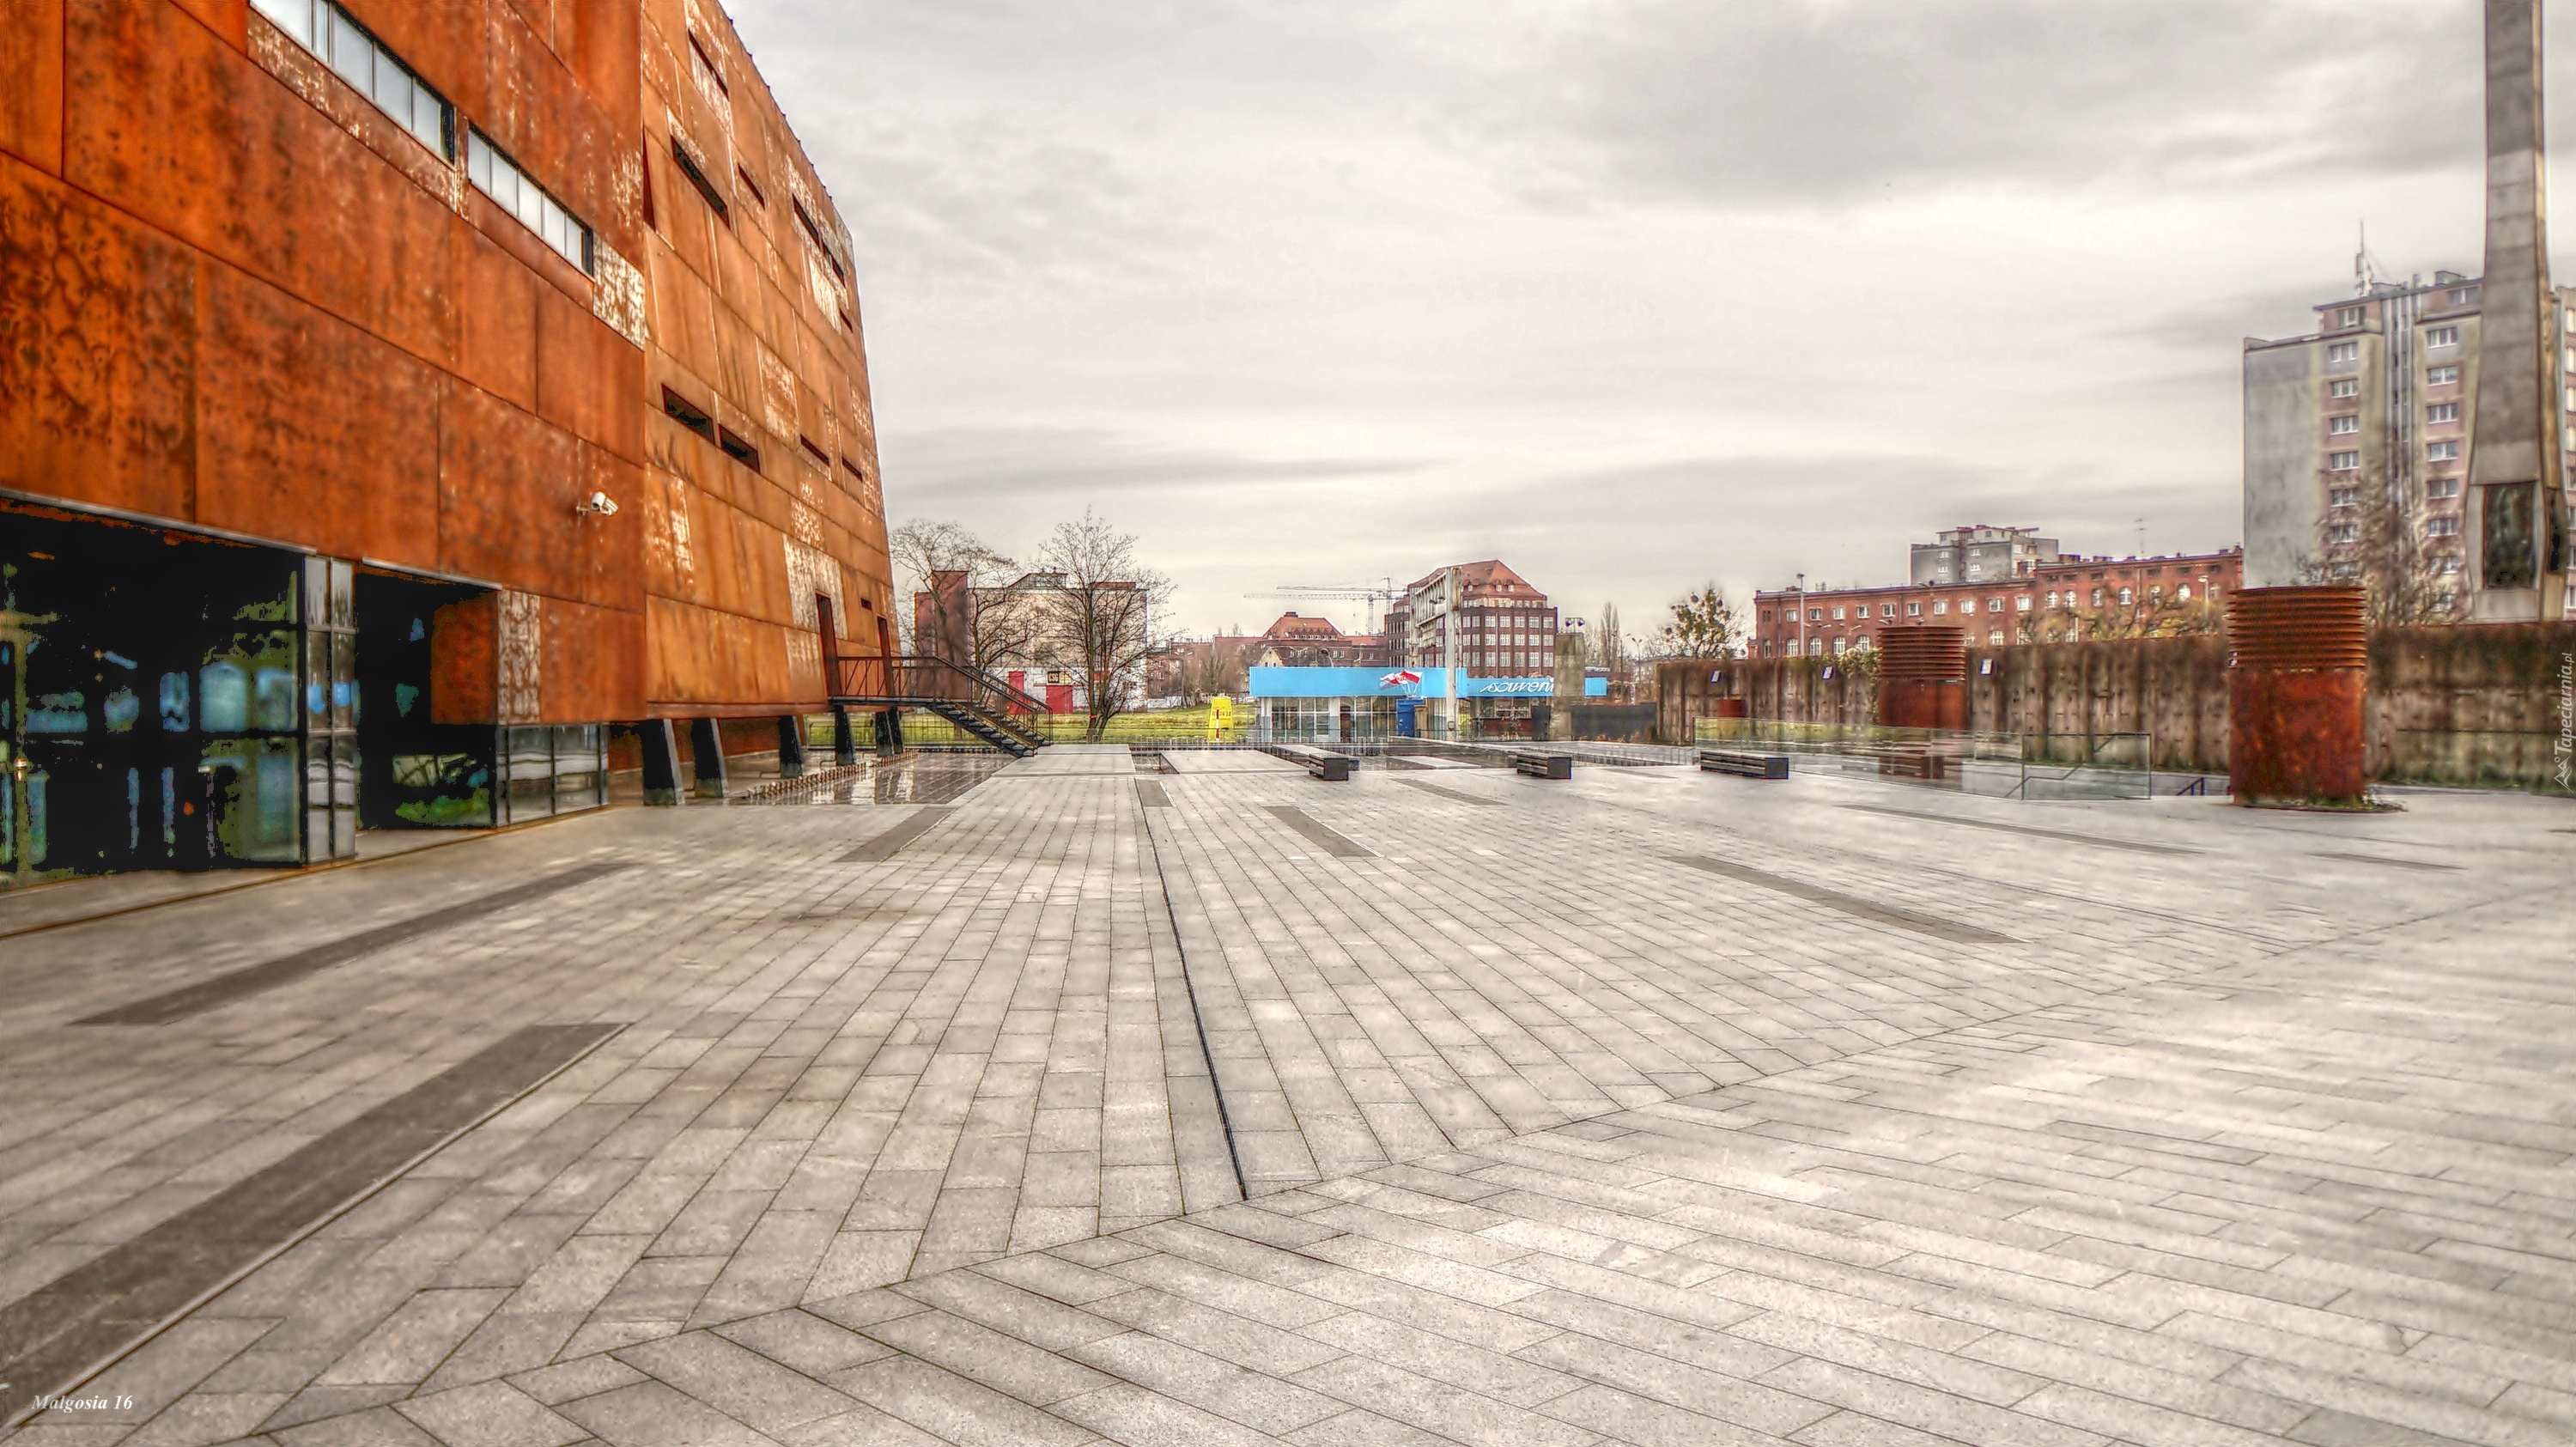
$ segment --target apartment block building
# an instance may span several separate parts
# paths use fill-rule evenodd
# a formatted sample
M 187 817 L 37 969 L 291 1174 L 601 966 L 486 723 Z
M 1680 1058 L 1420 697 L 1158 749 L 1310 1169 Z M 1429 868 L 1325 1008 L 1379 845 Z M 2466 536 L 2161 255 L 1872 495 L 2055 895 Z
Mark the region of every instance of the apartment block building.
M 2037 641 L 2053 636 L 2084 637 L 2118 624 L 2121 631 L 2199 608 L 2214 607 L 2243 583 L 2243 549 L 2194 554 L 2118 557 L 2060 553 L 2051 539 L 2044 556 L 2035 548 L 1992 577 L 1880 587 L 1756 590 L 1748 648 L 1754 657 L 1831 656 L 1873 646 L 1888 629 L 1935 624 L 1961 627 L 1971 646 L 1997 646 Z M 2029 533 L 2028 529 L 1962 528 L 1957 533 Z
M 1922 586 L 1985 582 L 2018 577 L 2042 563 L 2058 559 L 2058 540 L 2036 536 L 2036 529 L 1971 525 L 1939 532 L 1933 544 L 1911 544 L 1909 558 L 1911 583 Z
M 2361 577 L 2365 550 L 2394 531 L 2417 557 L 2437 611 L 2466 619 L 2472 611 L 2465 489 L 2475 440 L 2481 285 L 2478 278 L 2437 270 L 2430 279 L 2366 283 L 2358 294 L 2316 305 L 2317 329 L 2301 337 L 2245 340 L 2243 358 L 2245 552 L 2249 586 L 2277 586 Z M 2558 403 L 2561 457 L 2576 461 L 2576 393 L 2569 390 L 2571 344 L 2576 346 L 2576 288 L 2556 288 L 2552 394 Z M 2375 521 L 2364 510 L 2385 509 Z
M 0 883 L 110 870 L 308 864 L 352 855 L 358 830 L 505 824 L 602 802 L 614 733 L 639 743 L 687 720 L 715 748 L 719 720 L 778 717 L 826 706 L 822 656 L 881 648 L 888 579 L 877 463 L 847 231 L 721 10 L 702 0 L 611 0 L 561 7 L 488 0 L 126 0 L 16 8 L 0 61 L 0 434 L 0 748 Z

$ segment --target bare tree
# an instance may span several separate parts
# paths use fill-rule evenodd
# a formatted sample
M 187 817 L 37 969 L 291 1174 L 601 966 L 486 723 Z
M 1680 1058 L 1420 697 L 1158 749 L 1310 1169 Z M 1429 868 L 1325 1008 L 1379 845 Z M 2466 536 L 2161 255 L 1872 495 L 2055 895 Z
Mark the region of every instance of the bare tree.
M 1191 703 L 1202 702 L 1217 695 L 1242 693 L 1246 688 L 1253 645 L 1221 636 L 1208 642 L 1188 645 L 1179 676 L 1181 695 Z
M 1086 696 L 1087 740 L 1098 743 L 1112 718 L 1125 709 L 1129 693 L 1139 685 L 1152 647 L 1151 616 L 1170 586 L 1166 578 L 1143 567 L 1136 555 L 1136 536 L 1122 533 L 1087 509 L 1080 521 L 1060 523 L 1038 551 L 1039 567 L 1056 576 L 1055 585 L 1027 594 L 1039 638 L 1073 671 Z
M 889 551 L 895 564 L 927 597 L 931 638 L 908 637 L 910 652 L 943 655 L 942 639 L 964 640 L 966 656 L 950 660 L 990 672 L 1029 652 L 1033 633 L 1030 611 L 1016 595 L 996 591 L 1019 565 L 955 522 L 912 519 L 889 534 Z M 916 621 L 908 614 L 900 620 L 909 635 L 917 629 Z
M 2301 576 L 2305 581 L 2355 583 L 2363 588 L 2365 618 L 2372 625 L 2418 625 L 2455 622 L 2456 574 L 2440 571 L 2458 562 L 2428 553 L 2410 502 L 2374 471 L 2363 474 L 2328 471 L 2321 476 L 2330 503 L 2318 524 L 2317 553 L 2302 559 Z

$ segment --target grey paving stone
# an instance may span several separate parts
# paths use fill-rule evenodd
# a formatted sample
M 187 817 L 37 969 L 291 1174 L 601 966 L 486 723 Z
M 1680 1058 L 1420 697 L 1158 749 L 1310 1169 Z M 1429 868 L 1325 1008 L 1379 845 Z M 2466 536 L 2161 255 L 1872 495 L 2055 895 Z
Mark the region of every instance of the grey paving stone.
M 2474 867 L 2403 875 L 2329 857 L 2344 821 L 2266 817 L 2193 801 L 2053 806 L 1909 795 L 1909 805 L 2017 827 L 1978 831 L 1833 807 L 1892 796 L 1878 786 L 1803 778 L 1766 793 L 1638 769 L 1512 792 L 1508 850 L 1416 846 L 1468 808 L 1370 773 L 1325 799 L 1292 774 L 1174 773 L 1149 811 L 1113 750 L 1009 766 L 903 851 L 856 867 L 824 807 L 617 811 L 414 858 L 400 888 L 358 869 L 293 881 L 272 952 L 392 918 L 595 857 L 631 866 L 500 931 L 471 923 L 226 1005 L 223 1026 L 96 1047 L 59 1022 L 189 983 L 170 950 L 198 940 L 205 975 L 246 963 L 210 901 L 36 937 L 0 1010 L 0 1303 L 316 1136 L 351 1092 L 387 1092 L 463 1042 L 532 1019 L 632 1021 L 593 1057 L 235 1286 L 98 1383 L 139 1399 L 119 1421 L 44 1422 L 18 1440 L 427 1442 L 427 1413 L 459 1437 L 585 1430 L 611 1442 L 1627 1441 L 2388 1443 L 2564 1441 L 2576 1395 L 2576 1084 L 2563 903 L 2502 881 L 2576 860 L 2527 799 L 2429 795 L 2367 826 Z M 1896 914 L 1995 924 L 2014 946 L 1935 938 L 1670 860 L 1715 857 Z M 1267 810 L 1290 803 L 1377 858 L 1323 857 Z M 2115 869 L 2023 827 L 2151 841 Z

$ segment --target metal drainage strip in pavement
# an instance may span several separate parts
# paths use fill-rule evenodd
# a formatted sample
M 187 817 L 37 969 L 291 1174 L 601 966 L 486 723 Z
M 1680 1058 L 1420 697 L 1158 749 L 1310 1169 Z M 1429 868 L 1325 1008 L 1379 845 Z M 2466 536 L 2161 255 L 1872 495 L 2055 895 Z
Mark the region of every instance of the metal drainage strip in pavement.
M 1969 925 L 1905 911 L 1744 866 L 1698 856 L 1672 856 L 1676 863 L 1786 893 L 1854 916 L 1954 942 L 1988 944 L 2018 944 L 2018 940 Z
M 571 1065 L 624 1027 L 616 1024 L 528 1026 L 282 1158 L 0 1310 L 0 1379 L 15 1385 L 0 1403 L 0 1429 L 20 1419 L 43 1395 L 70 1391 L 177 1319 Z
M 1840 806 L 1848 809 L 1892 817 L 1954 825 L 2131 851 L 2161 854 L 2198 854 L 2202 851 L 2188 847 L 2147 843 L 2093 835 L 2069 830 L 2058 830 L 1855 803 Z
M 1422 781 L 1410 779 L 1399 779 L 1394 781 L 1422 791 L 1454 801 L 1483 806 L 1500 806 L 1502 801 L 1478 796 Z
M 1268 810 L 1283 823 L 1332 855 L 1342 857 L 1373 857 L 1372 851 L 1322 824 L 1294 806 L 1268 806 Z
M 466 900 L 82 1018 L 72 1023 L 86 1026 L 167 1024 L 291 982 L 351 960 L 632 867 L 623 861 L 586 865 L 501 891 Z
M 1139 779 L 1134 783 L 1141 807 L 1171 808 L 1171 800 L 1163 784 L 1156 780 Z
M 840 858 L 840 863 L 863 863 L 882 862 L 942 821 L 953 809 L 948 806 L 921 807 L 901 822 L 858 845 Z
M 2427 871 L 2460 871 L 2460 865 L 2357 853 L 2313 851 L 2313 857 L 2340 861 L 2373 864 Z

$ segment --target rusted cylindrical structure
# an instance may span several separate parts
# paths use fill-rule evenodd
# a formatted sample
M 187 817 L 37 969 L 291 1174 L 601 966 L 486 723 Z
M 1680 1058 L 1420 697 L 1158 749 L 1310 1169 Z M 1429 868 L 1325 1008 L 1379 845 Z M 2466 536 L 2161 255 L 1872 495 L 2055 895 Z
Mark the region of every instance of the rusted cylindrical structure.
M 2243 589 L 2229 598 L 2231 791 L 2239 803 L 2250 805 L 2359 805 L 2365 798 L 2364 684 L 2368 653 L 2362 589 L 2353 585 Z
M 1966 726 L 1964 631 L 1959 626 L 1928 626 L 1888 628 L 1879 637 L 1880 672 L 1876 704 L 1876 720 L 1882 726 L 1961 730 Z

